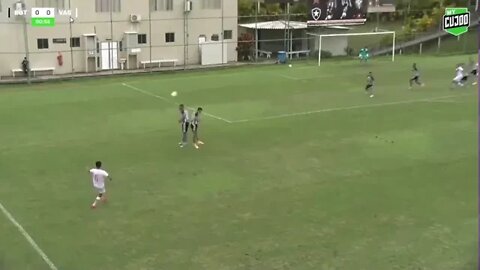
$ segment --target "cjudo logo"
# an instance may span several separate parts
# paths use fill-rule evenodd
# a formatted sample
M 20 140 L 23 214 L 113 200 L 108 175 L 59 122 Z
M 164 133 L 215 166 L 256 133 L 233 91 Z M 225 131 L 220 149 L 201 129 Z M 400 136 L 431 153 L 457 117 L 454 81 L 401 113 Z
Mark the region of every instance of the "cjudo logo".
M 470 13 L 467 8 L 446 8 L 442 23 L 444 31 L 453 35 L 458 36 L 467 32 L 470 25 Z

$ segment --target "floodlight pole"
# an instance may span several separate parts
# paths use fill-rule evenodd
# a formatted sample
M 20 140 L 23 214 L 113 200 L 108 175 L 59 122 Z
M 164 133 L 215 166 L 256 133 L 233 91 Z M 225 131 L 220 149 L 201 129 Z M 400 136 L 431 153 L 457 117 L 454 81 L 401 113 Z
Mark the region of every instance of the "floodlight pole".
M 24 34 L 25 50 L 27 62 L 27 83 L 30 84 L 31 84 L 31 80 L 30 63 L 29 51 L 28 38 L 27 16 L 25 13 L 23 22 L 24 30 Z M 21 6 L 26 8 L 26 4 L 25 1 L 23 1 L 20 3 L 23 5 Z
M 72 29 L 72 25 L 74 20 L 72 16 L 73 15 L 70 15 L 69 20 L 69 27 L 70 41 L 69 39 L 70 47 L 70 52 L 71 70 L 71 79 L 75 78 L 74 77 L 74 59 L 73 54 L 72 39 L 73 33 Z M 69 9 L 72 10 L 71 1 L 72 0 L 69 0 L 68 3 Z
M 113 24 L 113 0 L 110 0 L 109 2 L 110 6 L 110 10 L 109 14 L 110 18 L 110 42 L 108 43 L 108 47 L 109 65 L 110 65 L 109 67 L 111 71 L 111 74 L 114 74 L 113 65 Z
M 255 62 L 259 61 L 258 60 L 258 52 L 259 48 L 258 35 L 258 15 L 260 7 L 260 2 L 258 1 L 256 2 L 255 15 Z
M 150 64 L 152 61 L 152 8 L 156 7 L 155 6 L 155 4 L 151 3 L 151 4 L 149 7 L 148 19 L 149 25 L 149 34 L 148 38 L 149 42 L 149 56 Z M 127 52 L 127 61 L 126 61 L 128 64 L 128 49 Z M 152 72 L 152 70 L 150 67 L 149 71 Z M 127 67 L 123 67 L 127 69 L 129 68 Z

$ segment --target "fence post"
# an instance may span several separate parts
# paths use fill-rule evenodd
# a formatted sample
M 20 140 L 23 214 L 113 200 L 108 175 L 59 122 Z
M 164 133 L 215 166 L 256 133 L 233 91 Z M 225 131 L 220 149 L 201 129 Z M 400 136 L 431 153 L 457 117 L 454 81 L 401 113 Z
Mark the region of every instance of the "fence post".
M 441 38 L 439 35 L 437 43 L 437 53 L 441 52 L 440 51 L 441 43 Z

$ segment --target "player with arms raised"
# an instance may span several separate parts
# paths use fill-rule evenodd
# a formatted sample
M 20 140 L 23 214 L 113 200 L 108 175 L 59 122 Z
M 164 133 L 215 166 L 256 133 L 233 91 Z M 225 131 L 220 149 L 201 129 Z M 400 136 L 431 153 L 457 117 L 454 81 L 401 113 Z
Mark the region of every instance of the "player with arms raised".
M 102 201 L 100 200 L 106 201 L 105 192 L 106 194 L 105 181 L 107 177 L 111 182 L 112 179 L 106 171 L 102 169 L 102 162 L 98 160 L 95 164 L 95 168 L 89 170 L 90 174 L 91 174 L 94 188 L 97 192 L 98 194 L 95 200 L 91 206 L 92 209 L 96 208 L 98 202 Z

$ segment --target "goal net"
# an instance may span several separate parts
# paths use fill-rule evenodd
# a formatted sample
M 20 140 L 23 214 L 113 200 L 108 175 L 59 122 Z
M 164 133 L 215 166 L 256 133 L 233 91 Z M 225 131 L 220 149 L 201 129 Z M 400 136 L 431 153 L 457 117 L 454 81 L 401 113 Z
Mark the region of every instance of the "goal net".
M 383 32 L 376 32 L 360 33 L 356 33 L 334 34 L 322 34 L 308 33 L 308 35 L 314 36 L 319 39 L 318 40 L 318 66 L 322 65 L 321 64 L 322 56 L 322 49 L 324 49 L 322 42 L 326 39 L 334 37 L 342 37 L 361 36 L 382 35 L 391 35 L 392 37 L 392 45 L 391 50 L 392 62 L 395 61 L 395 48 L 396 32 L 392 31 L 385 31 Z

